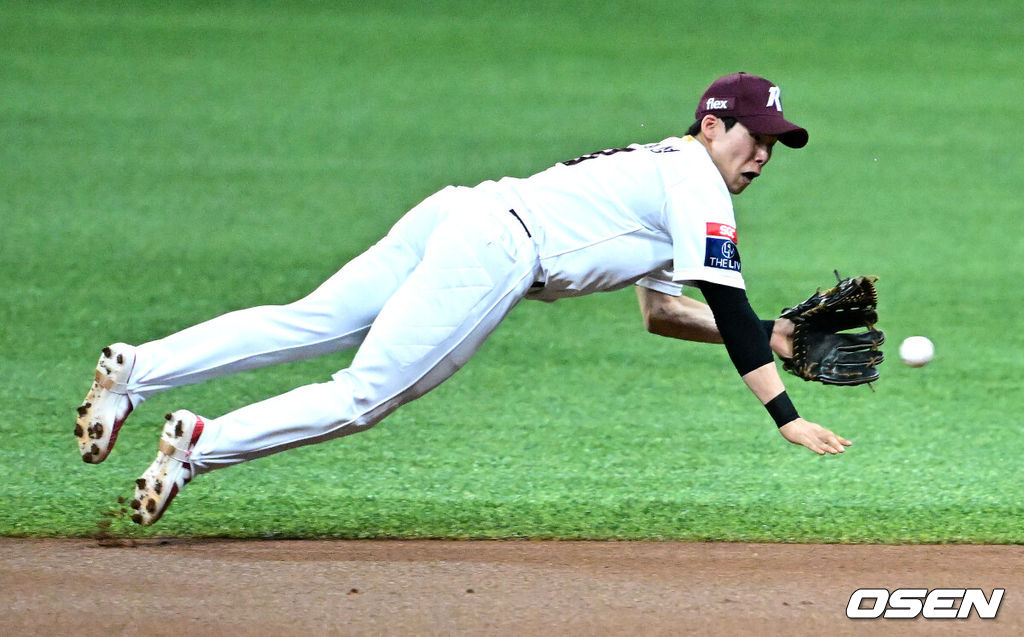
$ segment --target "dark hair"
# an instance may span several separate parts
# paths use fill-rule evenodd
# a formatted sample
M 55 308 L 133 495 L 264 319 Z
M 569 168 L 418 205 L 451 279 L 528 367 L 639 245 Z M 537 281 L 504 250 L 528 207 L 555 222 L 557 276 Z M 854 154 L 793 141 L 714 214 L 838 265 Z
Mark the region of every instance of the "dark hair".
M 687 131 L 686 134 L 692 136 L 696 136 L 701 130 L 701 125 L 703 118 L 701 118 L 694 122 Z M 732 128 L 737 122 L 737 119 L 729 116 L 719 117 L 723 121 L 726 131 Z

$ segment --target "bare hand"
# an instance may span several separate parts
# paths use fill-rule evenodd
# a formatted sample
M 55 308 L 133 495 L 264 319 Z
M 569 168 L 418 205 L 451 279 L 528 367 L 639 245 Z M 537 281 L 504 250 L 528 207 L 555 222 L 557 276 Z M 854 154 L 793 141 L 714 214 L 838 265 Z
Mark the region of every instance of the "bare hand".
M 778 429 L 782 435 L 790 442 L 801 445 L 820 455 L 843 453 L 846 446 L 851 446 L 852 442 L 841 437 L 815 423 L 807 421 L 802 418 L 797 418 Z

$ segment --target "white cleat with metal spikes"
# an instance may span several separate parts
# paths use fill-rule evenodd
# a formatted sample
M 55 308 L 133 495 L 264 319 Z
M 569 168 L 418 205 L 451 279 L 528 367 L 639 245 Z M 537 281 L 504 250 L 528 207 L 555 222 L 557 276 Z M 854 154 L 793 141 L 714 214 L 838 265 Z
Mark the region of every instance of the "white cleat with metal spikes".
M 135 362 L 135 347 L 122 343 L 116 343 L 103 349 L 96 368 L 93 383 L 82 405 L 78 407 L 75 432 L 83 462 L 98 464 L 107 458 L 115 443 L 120 429 L 133 407 L 127 393 L 127 383 Z
M 167 413 L 155 460 L 136 482 L 135 497 L 131 503 L 133 521 L 144 526 L 149 526 L 159 519 L 177 494 L 194 476 L 193 466 L 189 461 L 192 452 L 203 431 L 204 423 L 202 418 L 186 410 L 179 410 L 171 414 Z

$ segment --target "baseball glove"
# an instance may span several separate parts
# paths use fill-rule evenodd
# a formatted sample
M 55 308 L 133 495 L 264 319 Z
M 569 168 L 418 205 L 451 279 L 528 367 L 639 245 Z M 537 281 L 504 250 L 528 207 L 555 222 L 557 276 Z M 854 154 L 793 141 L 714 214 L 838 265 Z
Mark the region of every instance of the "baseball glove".
M 885 359 L 879 347 L 884 341 L 884 333 L 874 328 L 877 319 L 877 294 L 874 283 L 878 278 L 874 276 L 862 276 L 842 279 L 836 272 L 837 285 L 825 291 L 820 290 L 795 307 L 784 309 L 780 317 L 791 320 L 795 325 L 793 336 L 793 356 L 782 361 L 785 370 L 803 379 L 831 385 L 858 385 L 872 382 L 880 376 L 876 366 Z M 847 331 L 865 327 L 863 331 Z

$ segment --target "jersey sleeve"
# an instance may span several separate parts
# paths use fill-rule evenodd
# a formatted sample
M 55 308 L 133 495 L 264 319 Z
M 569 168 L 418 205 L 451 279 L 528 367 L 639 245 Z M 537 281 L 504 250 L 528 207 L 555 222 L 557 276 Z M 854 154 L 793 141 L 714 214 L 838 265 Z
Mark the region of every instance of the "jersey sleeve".
M 648 274 L 637 281 L 636 285 L 667 294 L 671 296 L 681 296 L 683 292 L 683 284 L 673 280 L 672 272 L 668 270 L 659 270 Z
M 731 200 L 726 190 L 718 184 L 706 184 L 696 185 L 692 179 L 685 187 L 679 185 L 669 193 L 666 204 L 666 223 L 673 243 L 673 267 L 671 279 L 678 284 L 695 285 L 699 280 L 744 289 L 745 285 L 741 272 L 741 261 L 738 245 L 735 219 Z

